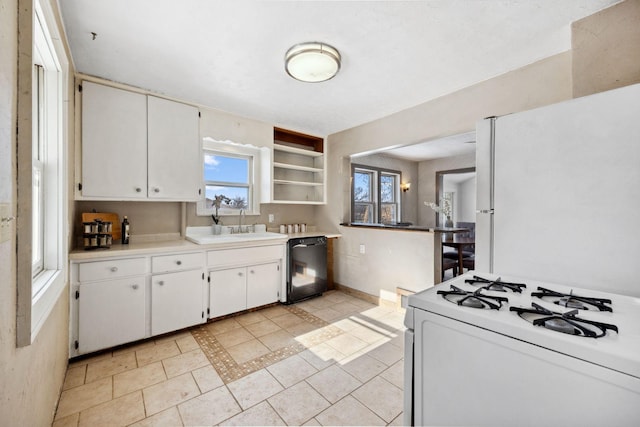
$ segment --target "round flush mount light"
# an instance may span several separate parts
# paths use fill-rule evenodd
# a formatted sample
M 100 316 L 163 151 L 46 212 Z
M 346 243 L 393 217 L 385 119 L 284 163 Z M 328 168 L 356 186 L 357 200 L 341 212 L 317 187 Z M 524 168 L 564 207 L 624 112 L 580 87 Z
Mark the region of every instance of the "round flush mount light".
M 286 52 L 285 59 L 285 69 L 290 76 L 297 80 L 305 82 L 320 82 L 328 80 L 334 77 L 340 69 L 341 63 L 341 56 L 337 49 L 324 43 L 318 42 L 308 42 L 295 45 Z

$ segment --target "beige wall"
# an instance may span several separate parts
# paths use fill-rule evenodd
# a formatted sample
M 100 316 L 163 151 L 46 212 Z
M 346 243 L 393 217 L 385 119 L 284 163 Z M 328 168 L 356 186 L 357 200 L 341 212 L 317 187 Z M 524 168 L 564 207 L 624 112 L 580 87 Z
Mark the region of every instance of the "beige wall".
M 0 424 L 10 426 L 50 426 L 62 385 L 67 364 L 68 352 L 68 294 L 65 290 L 53 309 L 34 342 L 28 346 L 16 348 L 16 244 L 15 225 L 12 225 L 11 239 L 0 244 Z M 17 116 L 17 64 L 18 4 L 22 12 L 20 18 L 20 31 L 30 31 L 31 25 L 30 13 L 32 1 L 0 0 L 0 77 L 0 164 L 0 203 L 8 203 L 16 215 L 16 136 L 15 127 Z
M 402 231 L 384 231 L 386 239 L 380 240 L 381 230 L 364 229 L 356 231 L 338 225 L 348 220 L 349 188 L 350 171 L 345 157 L 361 152 L 380 149 L 389 146 L 407 145 L 474 130 L 476 121 L 484 117 L 525 110 L 571 98 L 571 54 L 565 52 L 451 94 L 370 123 L 329 136 L 328 187 L 343 190 L 329 192 L 328 204 L 319 208 L 318 221 L 323 229 L 338 230 L 344 235 L 334 245 L 335 282 L 377 296 L 394 294 L 399 280 L 390 280 L 380 273 L 382 269 L 403 278 L 406 287 L 428 287 L 437 282 L 433 265 L 434 259 L 433 244 L 416 243 L 414 233 Z M 425 163 L 419 166 L 419 201 L 433 199 L 435 192 L 435 170 L 451 169 L 475 165 L 473 155 L 466 158 L 442 162 L 430 168 Z M 428 224 L 436 218 L 425 209 L 418 207 L 418 222 Z M 365 245 L 365 255 L 359 252 L 360 245 Z M 384 257 L 379 257 L 378 251 L 384 251 Z M 395 251 L 388 251 L 385 247 L 393 247 Z M 376 257 L 381 263 L 371 263 Z
M 572 23 L 573 76 L 573 92 L 574 98 L 621 87 L 640 82 L 640 0 L 628 0 Z
M 597 92 L 640 82 L 640 0 L 627 0 L 577 22 L 572 25 L 572 51 L 559 54 L 434 100 L 369 123 L 329 136 L 328 187 L 336 190 L 329 193 L 328 204 L 318 209 L 318 222 L 322 228 L 344 232 L 343 238 L 338 240 L 334 248 L 336 282 L 350 287 L 356 271 L 363 276 L 357 278 L 357 289 L 376 295 L 382 290 L 391 291 L 394 284 L 379 278 L 379 269 L 354 269 L 354 265 L 365 264 L 368 254 L 358 254 L 359 243 L 369 246 L 379 243 L 378 230 L 365 230 L 354 233 L 338 225 L 349 218 L 349 169 L 344 157 L 355 153 L 378 150 L 388 146 L 408 145 L 474 130 L 476 121 L 488 116 L 501 115 L 530 109 Z M 452 160 L 452 164 L 434 166 L 421 163 L 419 170 L 420 189 L 419 200 L 431 200 L 435 195 L 435 170 L 473 166 L 473 158 Z M 398 260 L 417 268 L 434 257 L 432 253 L 423 258 L 407 241 L 400 252 L 391 255 L 384 261 L 390 270 L 396 270 Z M 418 224 L 433 224 L 436 218 L 433 214 L 418 207 Z M 405 240 L 406 234 L 398 232 L 391 237 L 399 241 Z M 431 277 L 417 277 L 427 284 L 432 282 Z

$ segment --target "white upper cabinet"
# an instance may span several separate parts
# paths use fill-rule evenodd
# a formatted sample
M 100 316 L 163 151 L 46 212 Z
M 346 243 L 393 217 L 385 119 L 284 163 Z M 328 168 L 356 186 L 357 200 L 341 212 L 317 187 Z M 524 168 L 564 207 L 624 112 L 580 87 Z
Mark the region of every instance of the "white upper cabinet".
M 145 199 L 147 194 L 147 103 L 145 95 L 84 81 L 82 89 L 82 166 L 82 198 L 137 199 Z
M 82 85 L 82 174 L 77 193 L 79 199 L 199 201 L 202 184 L 199 133 L 199 115 L 197 107 L 86 81 Z
M 202 184 L 202 167 L 200 163 L 199 128 L 198 109 L 191 106 L 148 95 L 148 195 L 149 199 L 170 200 L 198 200 Z

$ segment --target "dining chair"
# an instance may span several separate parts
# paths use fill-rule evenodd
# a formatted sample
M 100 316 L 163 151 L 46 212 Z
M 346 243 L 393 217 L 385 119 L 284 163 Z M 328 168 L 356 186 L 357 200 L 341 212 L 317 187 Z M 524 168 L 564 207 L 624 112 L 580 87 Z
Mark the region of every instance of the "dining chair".
M 458 263 L 457 259 L 442 258 L 442 278 L 444 279 L 445 274 L 446 270 L 452 269 L 453 278 L 454 277 L 458 275 Z
M 462 237 L 470 237 L 475 238 L 475 222 L 456 222 L 456 227 L 460 228 L 464 228 L 468 229 L 468 231 L 457 234 Z M 458 260 L 458 254 L 457 249 L 448 247 L 443 249 L 443 258 Z M 466 258 L 475 255 L 475 246 L 466 246 L 462 252 L 464 258 Z

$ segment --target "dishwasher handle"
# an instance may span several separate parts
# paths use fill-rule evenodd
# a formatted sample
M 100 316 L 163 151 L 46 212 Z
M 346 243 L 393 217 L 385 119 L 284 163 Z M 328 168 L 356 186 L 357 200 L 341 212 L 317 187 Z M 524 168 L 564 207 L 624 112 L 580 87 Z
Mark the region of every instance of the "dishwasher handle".
M 324 245 L 324 243 L 315 243 L 311 244 L 297 244 L 291 247 L 294 248 L 303 248 L 315 246 L 322 245 Z

